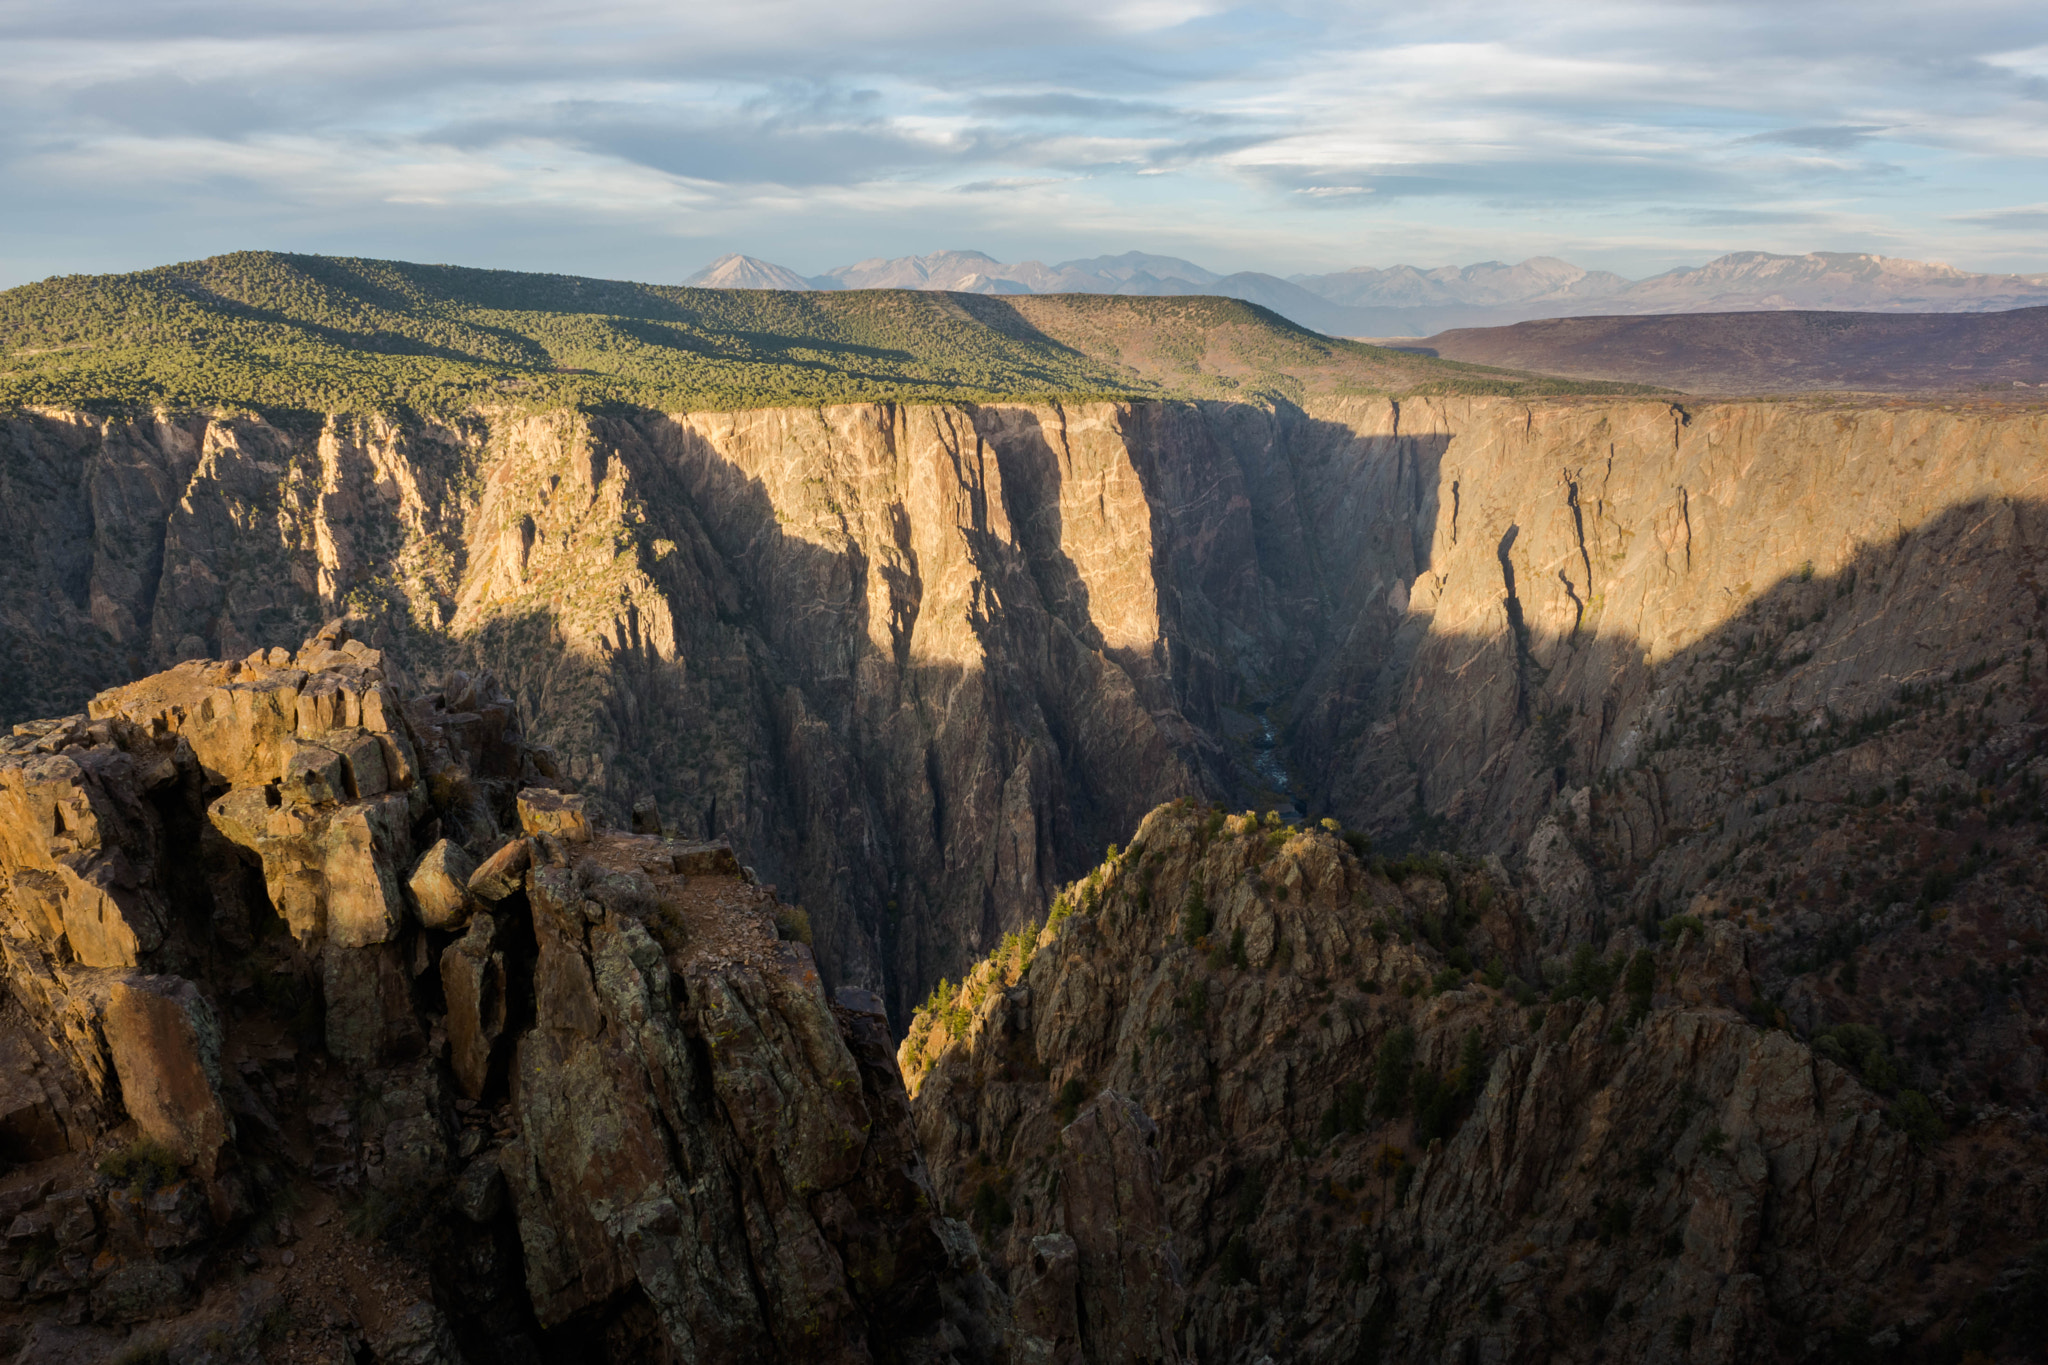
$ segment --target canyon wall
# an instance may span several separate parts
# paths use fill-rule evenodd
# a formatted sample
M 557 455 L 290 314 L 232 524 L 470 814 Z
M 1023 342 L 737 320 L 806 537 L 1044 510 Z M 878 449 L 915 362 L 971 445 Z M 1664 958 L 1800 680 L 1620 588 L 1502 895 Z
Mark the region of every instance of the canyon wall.
M 456 424 L 338 415 L 295 428 L 244 417 L 124 419 L 17 411 L 0 428 L 0 633 L 15 667 L 0 684 L 7 719 L 74 710 L 95 689 L 179 659 L 291 642 L 338 610 L 419 675 L 488 668 L 504 681 L 565 774 L 615 817 L 650 796 L 671 829 L 733 838 L 786 899 L 808 906 L 828 975 L 886 988 L 896 1013 L 1025 919 L 1161 799 L 1198 794 L 1245 804 L 1299 803 L 1393 841 L 1452 842 L 1520 857 L 1573 792 L 1597 787 L 1608 865 L 1580 850 L 1597 910 L 1623 892 L 1669 907 L 1696 893 L 1718 852 L 1700 831 L 1742 817 L 1818 725 L 1892 703 L 1917 675 L 2011 650 L 2033 627 L 2042 416 L 1933 408 L 1444 398 L 1327 400 L 1303 409 L 1224 404 L 825 408 L 682 415 L 476 414 Z M 1644 767 L 1722 678 L 1767 649 L 1779 671 L 1714 695 L 1778 727 L 1753 759 Z
M 1540 903 L 1478 862 L 1362 858 L 1335 833 L 1175 803 L 1155 811 L 1125 848 L 1063 894 L 1043 932 L 1013 939 L 913 1023 L 899 1056 L 942 1207 L 974 1222 L 1030 1359 L 1135 1361 L 1906 1362 L 2037 1359 L 2048 1334 L 2048 1122 L 2015 1077 L 2040 1059 L 2027 1041 L 1970 1037 L 2042 1007 L 2038 894 L 1996 916 L 1990 885 L 1968 887 L 1943 921 L 1864 949 L 1862 990 L 1831 991 L 1827 1028 L 1786 1030 L 1771 949 L 1748 924 L 1681 918 L 1649 937 L 1632 924 L 1546 974 Z M 2001 963 L 2005 988 L 1981 996 L 1967 963 L 1990 949 L 1980 915 L 2035 944 Z M 1956 1052 L 1930 1054 L 1916 994 L 1972 1003 L 1961 1024 L 1939 1025 Z M 2044 859 L 2032 838 L 2012 840 L 2005 855 L 2040 878 Z M 1879 962 L 1912 956 L 1920 990 Z M 2002 1074 L 2011 1105 L 1984 1100 L 1984 1082 Z

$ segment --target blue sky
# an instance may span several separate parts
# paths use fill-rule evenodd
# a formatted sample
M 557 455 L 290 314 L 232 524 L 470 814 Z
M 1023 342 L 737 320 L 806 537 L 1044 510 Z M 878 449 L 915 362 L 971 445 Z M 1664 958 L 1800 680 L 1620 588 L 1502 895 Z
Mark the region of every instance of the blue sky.
M 1301 271 L 1557 255 L 1635 277 L 1736 249 L 1873 251 L 1983 270 L 2048 271 L 2048 5 L 1648 2 L 1225 5 L 1204 0 L 1078 0 L 648 3 L 638 0 L 310 3 L 300 0 L 0 0 L 0 286 L 60 273 L 128 269 L 252 246 L 674 281 L 732 249 L 811 273 L 859 259 L 962 247 L 1045 261 L 1135 249 L 1182 255 L 1219 270 Z

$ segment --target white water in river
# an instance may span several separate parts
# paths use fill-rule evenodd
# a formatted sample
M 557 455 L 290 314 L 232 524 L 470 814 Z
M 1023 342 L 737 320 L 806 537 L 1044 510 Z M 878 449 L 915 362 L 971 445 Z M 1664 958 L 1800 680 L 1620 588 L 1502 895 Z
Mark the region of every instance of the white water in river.
M 1281 760 L 1277 745 L 1277 736 L 1269 714 L 1262 706 L 1253 713 L 1259 730 L 1252 740 L 1252 760 L 1254 768 L 1272 791 L 1289 799 L 1298 812 L 1304 808 L 1291 776 Z

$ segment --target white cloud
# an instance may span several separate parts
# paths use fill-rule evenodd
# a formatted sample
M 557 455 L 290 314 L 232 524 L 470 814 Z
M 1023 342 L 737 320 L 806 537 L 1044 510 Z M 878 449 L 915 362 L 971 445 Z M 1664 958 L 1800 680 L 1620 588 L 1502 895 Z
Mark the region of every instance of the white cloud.
M 1179 251 L 1226 268 L 1290 269 L 1545 252 L 1632 270 L 1739 247 L 1875 249 L 2036 270 L 2015 227 L 2048 193 L 2048 12 L 2002 1 L 1944 7 L 1850 1 L 1590 0 L 1567 7 L 1465 0 L 1395 9 L 1329 0 L 1243 6 L 1212 0 L 1019 0 L 1001 5 L 903 0 L 672 4 L 672 0 L 447 0 L 433 4 L 111 0 L 56 6 L 0 0 L 0 169 L 13 191 L 0 207 L 12 278 L 179 250 L 251 245 L 254 230 L 293 242 L 577 269 L 589 258 L 666 260 L 677 238 L 783 257 L 814 271 L 861 254 L 1004 243 L 1004 254 L 1054 257 L 1135 246 Z M 1028 193 L 1032 222 L 1011 211 Z

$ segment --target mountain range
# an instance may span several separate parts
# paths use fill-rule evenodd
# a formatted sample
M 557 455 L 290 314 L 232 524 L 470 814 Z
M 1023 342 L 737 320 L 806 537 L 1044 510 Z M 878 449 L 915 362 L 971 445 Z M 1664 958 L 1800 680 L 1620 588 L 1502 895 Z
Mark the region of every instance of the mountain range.
M 1554 257 L 1428 269 L 1405 265 L 1283 277 L 1261 272 L 1219 274 L 1182 258 L 1133 252 L 1046 264 L 1036 261 L 1005 263 L 977 251 L 944 251 L 922 256 L 868 259 L 811 277 L 753 257 L 729 253 L 683 282 L 691 286 L 739 289 L 826 290 L 893 288 L 1003 295 L 1070 293 L 1227 296 L 1256 303 L 1302 325 L 1333 336 L 1417 337 L 1452 328 L 1500 326 L 1535 318 L 1601 314 L 1645 314 L 1806 309 L 1894 312 L 1981 312 L 2048 303 L 2048 275 L 1977 274 L 1940 264 L 1853 253 L 1818 252 L 1801 255 L 1739 252 L 1635 281 L 1607 271 L 1591 271 Z

